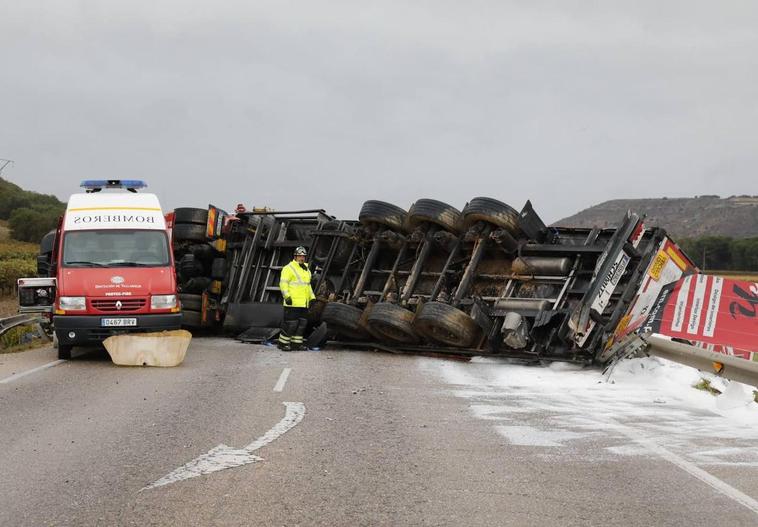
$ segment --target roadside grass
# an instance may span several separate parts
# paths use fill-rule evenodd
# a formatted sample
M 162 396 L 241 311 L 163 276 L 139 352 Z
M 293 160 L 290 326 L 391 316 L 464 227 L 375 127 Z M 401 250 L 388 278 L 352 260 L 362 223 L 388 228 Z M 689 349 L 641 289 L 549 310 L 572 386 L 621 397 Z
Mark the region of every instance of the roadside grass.
M 52 341 L 35 325 L 29 325 L 25 326 L 18 326 L 11 329 L 0 337 L 0 354 L 13 353 L 41 347 L 49 345 Z
M 711 382 L 707 379 L 701 378 L 699 382 L 694 385 L 693 387 L 699 390 L 705 391 L 715 396 L 721 394 L 721 391 L 711 386 Z
M 10 239 L 10 228 L 9 228 L 7 220 L 0 220 L 0 242 L 5 241 Z
M 4 318 L 10 316 L 12 316 L 18 313 L 18 301 L 16 296 L 0 296 L 0 318 Z
M 19 326 L 10 330 L 0 337 L 0 354 L 19 352 L 49 345 L 51 341 L 42 333 L 38 329 L 35 324 L 26 326 Z M 16 296 L 0 296 L 0 318 L 12 316 L 18 313 L 18 304 Z
M 711 385 L 711 382 L 707 379 L 701 378 L 699 382 L 692 386 L 699 390 L 705 391 L 715 396 L 721 395 L 722 392 Z M 753 390 L 753 400 L 758 404 L 758 390 Z

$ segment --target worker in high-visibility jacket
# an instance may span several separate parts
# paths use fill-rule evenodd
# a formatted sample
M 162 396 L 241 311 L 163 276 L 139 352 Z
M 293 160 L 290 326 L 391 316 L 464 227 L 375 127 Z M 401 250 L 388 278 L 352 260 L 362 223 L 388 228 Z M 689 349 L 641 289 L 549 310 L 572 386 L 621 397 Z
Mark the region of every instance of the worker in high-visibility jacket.
M 284 304 L 284 315 L 278 342 L 279 348 L 284 351 L 299 350 L 304 349 L 304 333 L 307 325 L 308 309 L 310 302 L 316 298 L 311 286 L 311 272 L 305 260 L 307 253 L 306 249 L 301 246 L 295 249 L 293 260 L 282 269 L 279 284 Z

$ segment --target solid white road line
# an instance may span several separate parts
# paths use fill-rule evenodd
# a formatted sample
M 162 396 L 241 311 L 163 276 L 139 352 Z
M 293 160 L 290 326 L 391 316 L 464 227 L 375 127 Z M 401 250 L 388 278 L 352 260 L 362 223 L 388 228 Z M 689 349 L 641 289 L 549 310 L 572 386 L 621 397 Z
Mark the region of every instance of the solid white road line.
M 274 392 L 282 392 L 284 388 L 286 382 L 291 371 L 291 368 L 284 368 L 276 384 L 273 389 Z
M 613 429 L 667 461 L 682 469 L 691 475 L 700 480 L 719 492 L 758 514 L 758 501 L 747 495 L 692 463 L 656 443 L 650 438 L 646 437 L 638 430 L 609 419 L 609 426 Z
M 6 384 L 14 381 L 42 370 L 53 367 L 61 363 L 66 362 L 65 360 L 58 360 L 51 362 L 21 373 L 15 374 L 1 380 L 0 379 L 0 384 Z
M 141 490 L 145 490 L 169 484 L 226 469 L 262 461 L 261 457 L 251 453 L 270 443 L 297 425 L 303 419 L 305 412 L 305 405 L 300 402 L 285 402 L 286 412 L 284 418 L 266 433 L 242 449 L 238 449 L 222 444 L 212 449 L 207 453 L 193 460 Z

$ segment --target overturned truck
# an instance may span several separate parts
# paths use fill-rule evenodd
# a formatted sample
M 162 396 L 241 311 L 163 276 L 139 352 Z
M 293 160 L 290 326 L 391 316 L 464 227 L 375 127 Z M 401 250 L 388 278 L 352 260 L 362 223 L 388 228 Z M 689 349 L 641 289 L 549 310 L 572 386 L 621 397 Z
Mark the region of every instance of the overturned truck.
M 494 198 L 475 197 L 460 209 L 433 199 L 418 199 L 407 209 L 374 199 L 364 203 L 357 221 L 339 220 L 321 210 L 277 212 L 266 209 L 246 210 L 240 206 L 232 215 L 211 205 L 208 210 L 178 208 L 174 214 L 173 238 L 185 325 L 232 332 L 245 341 L 258 342 L 275 338 L 282 312 L 277 276 L 297 245 L 307 246 L 317 299 L 310 308 L 311 346 L 331 344 L 403 351 L 466 354 L 494 354 L 530 360 L 559 360 L 589 363 L 608 361 L 619 343 L 639 328 L 664 286 L 696 272 L 695 266 L 661 228 L 646 228 L 641 217 L 631 212 L 621 215 L 617 229 L 547 227 L 528 201 L 520 211 Z

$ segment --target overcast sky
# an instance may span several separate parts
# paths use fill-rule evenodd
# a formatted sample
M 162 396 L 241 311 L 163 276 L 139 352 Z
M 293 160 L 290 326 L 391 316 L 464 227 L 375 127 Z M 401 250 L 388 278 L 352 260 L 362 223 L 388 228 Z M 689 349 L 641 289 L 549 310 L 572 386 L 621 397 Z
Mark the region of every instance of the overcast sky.
M 0 0 L 0 157 L 16 161 L 2 176 L 24 187 L 66 198 L 83 178 L 143 178 L 167 208 L 213 204 L 230 209 L 237 203 L 286 209 L 321 207 L 342 218 L 354 218 L 365 199 L 382 199 L 407 208 L 416 198 L 433 197 L 461 208 L 471 196 L 493 196 L 519 208 L 529 198 L 548 223 L 609 198 L 758 194 L 758 3 L 753 1 L 611 2 L 468 1 L 378 2 L 129 0 L 123 2 Z

